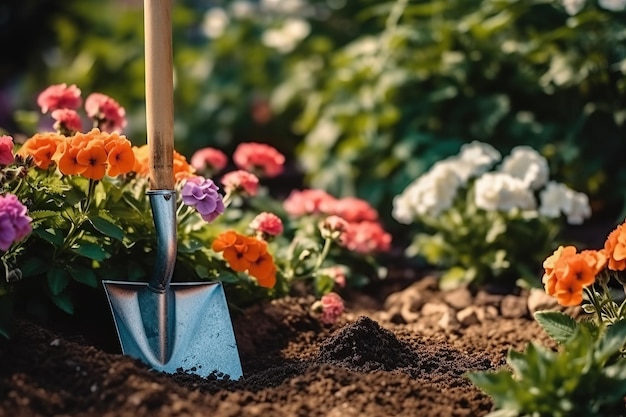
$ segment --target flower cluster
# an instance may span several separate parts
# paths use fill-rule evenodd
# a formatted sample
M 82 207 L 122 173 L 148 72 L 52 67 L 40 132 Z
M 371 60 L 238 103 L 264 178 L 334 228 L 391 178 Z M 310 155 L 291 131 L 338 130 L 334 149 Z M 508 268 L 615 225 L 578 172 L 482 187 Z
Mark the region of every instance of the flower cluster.
M 190 177 L 185 183 L 182 189 L 181 193 L 184 204 L 195 207 L 205 221 L 210 222 L 214 221 L 218 216 L 224 212 L 224 205 L 221 194 L 218 193 L 219 189 L 212 180 L 201 177 Z
M 444 278 L 457 277 L 447 282 L 452 286 L 519 272 L 524 269 L 532 271 L 534 262 L 538 262 L 547 244 L 552 243 L 564 220 L 571 225 L 579 225 L 591 215 L 588 197 L 571 189 L 564 184 L 550 181 L 548 160 L 529 146 L 517 146 L 504 158 L 492 145 L 476 141 L 462 146 L 458 154 L 438 162 L 429 170 L 410 184 L 393 201 L 393 217 L 403 224 L 421 223 L 429 233 L 418 233 L 408 251 L 408 255 L 420 255 L 433 264 L 443 266 L 448 270 Z M 524 278 L 535 279 L 525 272 Z M 526 237 L 534 227 L 534 234 Z
M 622 273 L 626 270 L 626 224 L 622 223 L 615 228 L 607 237 L 603 248 L 596 250 L 589 249 L 578 252 L 575 246 L 560 246 L 543 263 L 544 269 L 543 282 L 546 293 L 556 298 L 558 303 L 564 306 L 578 306 L 587 298 L 586 311 L 596 313 L 600 321 L 610 323 L 626 318 L 626 311 L 615 303 L 607 283 L 613 278 L 619 284 L 626 285 L 626 280 Z
M 267 243 L 256 238 L 243 235 L 231 230 L 229 230 L 219 235 L 212 243 L 212 249 L 217 252 L 222 252 L 225 259 L 233 270 L 239 272 L 247 271 L 248 273 L 256 278 L 259 285 L 266 288 L 272 288 L 276 282 L 276 267 L 274 263 L 272 255 L 268 252 Z
M 378 213 L 365 201 L 354 197 L 336 198 L 323 190 L 315 189 L 293 190 L 284 202 L 283 206 L 288 215 L 294 218 L 302 216 L 315 215 L 320 217 L 337 216 L 345 221 L 345 225 L 341 225 L 340 244 L 352 251 L 364 254 L 389 251 L 391 243 L 391 236 L 383 228 L 378 219 Z

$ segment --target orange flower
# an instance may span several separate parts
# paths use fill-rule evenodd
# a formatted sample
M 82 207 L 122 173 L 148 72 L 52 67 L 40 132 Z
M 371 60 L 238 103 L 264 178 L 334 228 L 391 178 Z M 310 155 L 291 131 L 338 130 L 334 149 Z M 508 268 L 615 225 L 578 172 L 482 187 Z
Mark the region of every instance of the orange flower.
M 256 278 L 260 286 L 267 288 L 272 288 L 276 282 L 276 267 L 274 263 L 272 255 L 266 252 L 257 258 L 257 260 L 251 263 L 248 270 L 250 274 Z
M 547 294 L 556 297 L 559 304 L 566 306 L 574 306 L 580 304 L 583 298 L 583 289 L 594 284 L 596 276 L 604 267 L 606 263 L 606 258 L 603 251 L 585 250 L 578 254 L 574 246 L 561 246 L 550 256 L 545 260 L 543 264 L 545 271 L 542 280 Z
M 229 230 L 218 235 L 212 244 L 212 248 L 217 252 L 223 252 L 223 256 L 233 270 L 239 272 L 247 271 L 252 276 L 256 278 L 259 285 L 263 287 L 270 288 L 275 285 L 277 269 L 271 255 L 268 251 L 266 242 L 250 237 L 238 234 L 235 231 Z
M 564 259 L 577 253 L 575 246 L 560 246 L 542 263 L 545 270 L 542 280 L 547 294 L 553 296 L 555 295 L 555 287 L 558 280 L 555 269 L 559 260 Z
M 563 306 L 576 306 L 581 304 L 583 299 L 582 290 L 582 286 L 579 286 L 577 282 L 572 280 L 565 282 L 558 282 L 555 295 L 559 304 Z
M 81 165 L 85 167 L 81 174 L 85 177 L 94 180 L 100 180 L 104 177 L 106 170 L 107 155 L 103 146 L 99 146 L 96 144 L 93 146 L 89 146 L 86 148 L 78 150 L 76 154 L 76 161 Z
M 604 245 L 605 253 L 608 260 L 608 268 L 617 271 L 621 271 L 626 269 L 626 228 L 624 224 L 619 224 L 609 235 Z
M 189 178 L 195 175 L 196 170 L 189 164 L 184 156 L 178 152 L 174 151 L 173 160 L 173 166 L 174 174 L 176 181 L 180 181 L 184 179 Z
M 80 149 L 71 146 L 70 142 L 65 142 L 60 144 L 54 157 L 57 163 L 58 167 L 62 174 L 67 175 L 77 175 L 82 173 L 86 168 L 85 166 L 80 164 L 77 159 L 77 156 Z
M 105 149 L 107 149 L 107 165 L 108 163 L 107 171 L 107 175 L 112 176 L 112 177 L 130 172 L 133 168 L 135 163 L 135 155 L 133 152 L 130 141 L 119 138 L 117 140 L 111 141 L 107 144 L 105 144 Z
M 239 235 L 235 232 L 231 230 L 224 232 L 217 236 L 217 238 L 213 241 L 212 245 L 212 249 L 217 252 L 222 252 L 227 248 L 233 246 L 237 241 Z
M 49 165 L 53 161 L 53 157 L 57 149 L 58 144 L 66 140 L 65 136 L 55 133 L 38 133 L 24 142 L 24 143 L 17 153 L 17 154 L 25 157 L 31 155 L 34 159 L 35 164 L 42 169 L 48 169 Z
M 132 147 L 135 156 L 135 160 L 133 168 L 133 171 L 137 173 L 138 175 L 147 177 L 149 174 L 149 149 L 147 145 L 144 145 L 140 147 Z

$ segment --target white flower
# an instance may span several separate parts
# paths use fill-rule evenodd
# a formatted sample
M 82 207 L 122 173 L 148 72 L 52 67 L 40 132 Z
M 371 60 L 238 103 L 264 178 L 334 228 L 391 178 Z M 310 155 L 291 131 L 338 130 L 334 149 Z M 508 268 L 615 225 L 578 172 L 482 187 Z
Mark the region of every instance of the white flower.
M 591 210 L 588 198 L 586 194 L 574 191 L 562 183 L 551 181 L 540 194 L 541 205 L 539 211 L 541 215 L 551 218 L 558 218 L 562 213 L 566 215 L 568 223 L 576 225 L 584 223 L 584 219 L 591 217 Z
M 469 175 L 466 180 L 470 177 L 480 175 L 486 172 L 497 162 L 501 160 L 501 153 L 489 144 L 477 141 L 470 142 L 472 143 L 462 145 L 458 157 L 462 161 L 466 164 L 466 168 L 469 169 Z
M 598 0 L 598 3 L 600 7 L 605 9 L 611 11 L 617 12 L 626 9 L 626 0 Z
M 233 16 L 240 19 L 253 17 L 255 8 L 253 4 L 249 1 L 243 0 L 236 0 L 231 3 L 230 8 Z
M 536 190 L 544 186 L 549 178 L 549 168 L 547 160 L 540 154 L 532 148 L 528 146 L 517 146 L 512 150 L 510 155 L 505 158 L 499 168 L 501 172 L 507 173 L 516 178 L 520 179 L 529 187 Z
M 281 28 L 269 29 L 264 32 L 262 36 L 262 41 L 265 46 L 275 49 L 282 53 L 289 53 L 296 47 L 298 43 L 309 35 L 310 31 L 310 26 L 308 22 L 303 19 L 287 19 Z
M 475 181 L 475 203 L 477 207 L 485 210 L 492 211 L 496 210 L 507 211 L 516 208 L 524 210 L 533 210 L 536 206 L 535 198 L 532 192 L 523 181 L 506 173 L 500 172 L 491 172 L 484 174 Z
M 585 4 L 585 0 L 563 0 L 562 2 L 564 7 L 566 11 L 570 16 L 574 16 L 575 15 L 581 11 Z
M 261 8 L 264 10 L 286 14 L 295 14 L 301 12 L 305 8 L 306 4 L 303 0 L 261 0 L 260 3 Z
M 409 224 L 418 217 L 426 215 L 435 217 L 445 210 L 451 207 L 457 194 L 457 191 L 462 182 L 458 175 L 454 172 L 452 164 L 438 163 L 412 183 L 399 195 L 394 198 L 392 216 L 401 223 Z
M 229 19 L 227 14 L 222 8 L 216 7 L 217 8 L 212 8 L 204 14 L 204 19 L 202 24 L 202 28 L 203 32 L 207 37 L 212 38 L 219 38 L 224 32 L 229 23 Z

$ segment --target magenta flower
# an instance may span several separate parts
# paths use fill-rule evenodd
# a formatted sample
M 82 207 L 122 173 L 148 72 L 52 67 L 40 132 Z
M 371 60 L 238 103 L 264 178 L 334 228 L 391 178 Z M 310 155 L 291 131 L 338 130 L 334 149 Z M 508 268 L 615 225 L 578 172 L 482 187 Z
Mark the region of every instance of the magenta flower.
M 237 193 L 242 192 L 252 197 L 257 194 L 259 181 L 257 176 L 249 172 L 242 170 L 237 170 L 225 174 L 221 179 L 221 183 L 223 184 L 226 193 Z
M 204 175 L 211 175 L 224 169 L 228 162 L 228 158 L 223 152 L 215 148 L 209 147 L 201 148 L 193 154 L 190 162 L 191 166 Z
M 4 135 L 6 136 L 0 136 L 0 165 L 11 165 L 14 161 L 13 146 L 14 148 L 13 137 Z
M 239 168 L 250 171 L 259 176 L 268 177 L 274 177 L 282 173 L 285 157 L 272 146 L 265 144 L 253 142 L 243 143 L 238 145 L 233 154 L 233 160 Z
M 53 127 L 58 131 L 69 136 L 77 132 L 82 131 L 82 123 L 81 119 L 79 115 L 75 110 L 69 109 L 57 109 L 50 113 L 55 122 Z
M 8 250 L 13 243 L 22 239 L 30 233 L 32 229 L 31 223 L 32 219 L 28 216 L 26 207 L 19 201 L 15 195 L 11 194 L 4 196 L 0 196 L 0 250 L 4 251 Z
M 283 232 L 283 225 L 281 219 L 273 213 L 266 212 L 262 212 L 255 217 L 251 222 L 249 226 L 254 231 L 263 235 L 267 235 L 273 237 L 279 235 Z
M 81 90 L 74 85 L 68 86 L 64 82 L 63 84 L 51 85 L 38 95 L 37 102 L 44 114 L 52 110 L 68 108 L 69 109 L 78 109 L 82 103 L 81 94 Z
M 85 110 L 88 116 L 96 122 L 98 128 L 102 131 L 111 132 L 120 132 L 125 128 L 127 123 L 125 115 L 125 110 L 119 103 L 109 96 L 99 93 L 92 93 L 87 98 L 85 102 Z
M 181 193 L 184 204 L 194 207 L 205 221 L 211 222 L 224 212 L 224 204 L 219 189 L 212 180 L 201 177 L 192 177 L 187 180 L 183 188 Z

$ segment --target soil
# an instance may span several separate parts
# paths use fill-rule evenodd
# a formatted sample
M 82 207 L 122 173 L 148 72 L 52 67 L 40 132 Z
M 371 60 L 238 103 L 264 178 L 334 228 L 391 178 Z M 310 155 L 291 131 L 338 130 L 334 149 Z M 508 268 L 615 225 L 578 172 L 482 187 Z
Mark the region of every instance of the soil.
M 495 369 L 503 365 L 508 349 L 523 350 L 528 342 L 533 340 L 549 346 L 551 342 L 532 317 L 533 310 L 556 307 L 541 291 L 517 294 L 499 294 L 485 290 L 473 294 L 465 289 L 444 293 L 437 290 L 436 280 L 433 276 L 415 277 L 410 274 L 390 281 L 377 283 L 362 291 L 345 291 L 346 311 L 335 325 L 322 325 L 309 308 L 314 300 L 310 297 L 285 298 L 231 313 L 245 376 L 235 381 L 213 375 L 207 378 L 181 373 L 171 375 L 154 372 L 136 360 L 121 355 L 111 320 L 98 315 L 97 310 L 110 314 L 106 305 L 94 305 L 90 323 L 81 323 L 66 317 L 43 324 L 30 320 L 19 320 L 14 338 L 0 342 L 0 417 L 43 416 L 214 416 L 218 417 L 237 416 L 485 416 L 492 408 L 492 400 L 468 381 L 464 374 L 471 371 Z

